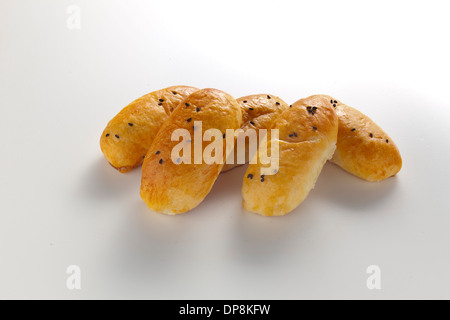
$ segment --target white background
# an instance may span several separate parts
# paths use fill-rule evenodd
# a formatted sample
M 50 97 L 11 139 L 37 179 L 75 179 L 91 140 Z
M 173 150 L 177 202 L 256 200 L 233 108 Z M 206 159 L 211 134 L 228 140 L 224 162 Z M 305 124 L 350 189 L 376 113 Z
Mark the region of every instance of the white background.
M 0 1 L 0 298 L 137 298 L 168 299 L 183 298 L 266 299 L 339 298 L 376 299 L 425 298 L 450 299 L 450 229 L 449 182 L 450 57 L 448 1 L 135 1 L 56 1 Z M 401 150 L 404 166 L 399 176 L 380 183 L 368 183 L 353 177 L 328 163 L 309 197 L 293 213 L 281 218 L 265 218 L 243 211 L 240 190 L 245 167 L 220 176 L 206 200 L 193 211 L 173 218 L 149 211 L 139 197 L 140 169 L 124 175 L 111 168 L 101 154 L 98 139 L 107 122 L 129 102 L 148 92 L 176 84 L 219 88 L 235 96 L 262 93 L 277 95 L 289 103 L 312 94 L 327 93 L 367 114 L 388 132 Z M 82 290 L 72 292 L 66 288 L 66 267 L 79 264 L 82 271 Z M 367 266 L 379 265 L 382 272 L 382 290 L 367 290 Z M 67 29 L 67 7 L 73 3 L 81 9 L 81 30 Z

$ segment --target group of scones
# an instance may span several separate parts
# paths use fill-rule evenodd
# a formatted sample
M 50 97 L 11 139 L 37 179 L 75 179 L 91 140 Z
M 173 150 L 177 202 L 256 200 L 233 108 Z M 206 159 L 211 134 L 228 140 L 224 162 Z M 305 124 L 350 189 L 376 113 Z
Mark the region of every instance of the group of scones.
M 268 94 L 251 95 L 237 99 L 222 91 L 215 89 L 199 89 L 186 86 L 174 86 L 147 94 L 132 102 L 118 113 L 108 124 L 102 134 L 100 141 L 101 150 L 111 166 L 123 173 L 142 165 L 140 196 L 151 210 L 167 214 L 177 214 L 189 211 L 199 205 L 210 191 L 219 174 L 238 165 L 223 162 L 229 157 L 236 156 L 237 148 L 229 155 L 224 147 L 221 163 L 178 163 L 171 160 L 171 151 L 180 142 L 170 139 L 175 129 L 186 129 L 194 136 L 195 121 L 202 121 L 201 130 L 218 129 L 225 134 L 228 128 L 244 133 L 250 129 L 267 129 L 267 150 L 277 141 L 279 166 L 275 174 L 261 176 L 261 168 L 268 166 L 258 161 L 251 161 L 245 174 L 242 187 L 243 207 L 248 211 L 267 216 L 280 216 L 291 212 L 303 201 L 314 186 L 326 161 L 330 160 L 350 173 L 367 181 L 381 181 L 398 173 L 402 165 L 402 160 L 398 149 L 390 137 L 367 116 L 327 95 L 316 95 L 301 99 L 291 105 L 276 96 Z M 250 159 L 247 144 L 245 150 L 247 163 Z M 278 129 L 278 135 L 271 135 L 271 129 Z M 202 141 L 202 149 L 208 144 Z

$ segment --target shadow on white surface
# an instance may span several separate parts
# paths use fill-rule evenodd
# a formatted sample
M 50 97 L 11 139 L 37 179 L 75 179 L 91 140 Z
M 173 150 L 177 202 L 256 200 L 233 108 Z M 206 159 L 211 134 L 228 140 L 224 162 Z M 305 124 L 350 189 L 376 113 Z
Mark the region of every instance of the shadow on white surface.
M 267 217 L 248 212 L 242 207 L 242 197 L 241 190 L 243 181 L 248 164 L 234 169 L 221 175 L 218 180 L 211 193 L 211 206 L 217 206 L 216 199 L 220 199 L 220 203 L 232 202 L 234 203 L 231 214 L 233 219 L 228 227 L 227 241 L 227 245 L 229 253 L 237 265 L 245 265 L 251 268 L 257 266 L 269 265 L 281 255 L 285 254 L 285 249 L 290 247 L 288 244 L 297 233 L 303 230 L 311 227 L 311 211 L 306 205 L 301 209 L 298 208 L 288 215 L 281 217 Z M 296 212 L 298 210 L 303 212 Z
M 303 233 L 308 238 L 314 219 L 312 210 L 303 210 L 303 212 L 294 212 L 282 217 L 266 217 L 251 213 L 246 212 L 238 217 L 235 222 L 232 239 L 232 248 L 235 258 L 242 263 L 251 266 L 258 266 L 270 265 L 276 262 L 277 258 L 284 255 L 288 251 L 292 251 L 292 243 L 295 236 Z M 301 255 L 302 248 L 301 244 L 296 244 L 294 249 Z
M 108 164 L 107 159 L 100 157 L 93 161 L 91 165 L 87 169 L 80 189 L 83 197 L 85 197 L 96 202 L 99 201 L 106 200 L 110 201 L 116 198 L 129 194 L 130 191 L 134 192 L 139 189 L 141 171 L 140 167 L 135 169 L 130 172 L 124 174 L 119 172 Z
M 202 204 L 198 208 L 199 210 L 205 207 L 217 211 L 217 206 L 225 206 L 234 211 L 243 211 L 241 204 L 242 200 L 241 191 L 244 176 L 248 166 L 247 164 L 232 169 L 219 175 L 214 185 Z M 239 203 L 239 207 L 235 205 Z
M 378 202 L 382 202 L 393 193 L 398 184 L 398 177 L 392 177 L 380 182 L 367 182 L 348 173 L 336 165 L 331 163 L 327 163 L 322 172 L 311 195 L 314 199 L 317 197 L 332 202 L 341 207 L 351 209 L 360 212 L 364 212 L 364 208 L 375 205 Z
M 119 228 L 117 236 L 117 242 L 113 251 L 117 259 L 117 266 L 125 271 L 132 273 L 145 273 L 149 270 L 156 271 L 170 270 L 171 260 L 178 259 L 179 250 L 184 246 L 180 242 L 185 236 L 188 229 L 187 220 L 183 215 L 177 216 L 170 216 L 154 212 L 148 209 L 144 202 L 140 201 L 133 204 L 124 218 L 123 224 Z
M 178 274 L 192 273 L 198 275 L 201 269 L 209 264 L 215 264 L 227 261 L 238 267 L 243 264 L 250 267 L 269 261 L 273 261 L 289 247 L 287 243 L 300 231 L 311 227 L 311 215 L 306 212 L 294 214 L 283 217 L 265 217 L 246 212 L 242 207 L 241 186 L 247 166 L 241 166 L 219 176 L 211 192 L 199 206 L 188 213 L 172 216 L 157 213 L 149 210 L 142 201 L 135 202 L 126 215 L 117 235 L 117 243 L 112 246 L 111 258 L 116 272 L 129 280 L 139 281 L 146 277 L 152 277 L 155 282 L 154 273 L 158 272 L 162 278 L 169 276 L 176 278 Z M 178 281 L 185 282 L 189 280 L 181 279 Z
M 138 265 L 144 269 L 159 270 L 170 270 L 170 261 L 183 259 L 184 252 L 192 252 L 192 248 L 185 248 L 186 243 L 201 248 L 209 245 L 201 243 L 208 238 L 213 242 L 217 241 L 219 236 L 211 228 L 221 229 L 221 222 L 242 213 L 240 202 L 240 197 L 242 181 L 246 168 L 242 166 L 219 176 L 210 193 L 199 206 L 186 213 L 171 216 L 155 212 L 149 209 L 143 201 L 134 202 L 126 216 L 119 235 L 119 254 L 122 267 L 134 269 Z
M 140 172 L 136 170 L 126 175 L 114 171 L 103 159 L 99 159 L 88 169 L 85 189 L 91 199 L 116 201 L 121 194 L 129 204 L 124 206 L 122 200 L 119 205 L 120 217 L 115 230 L 115 240 L 107 245 L 106 259 L 111 267 L 108 277 L 118 279 L 118 283 L 108 284 L 112 292 L 126 288 L 129 293 L 139 289 L 143 295 L 149 292 L 146 288 L 153 288 L 152 293 L 160 296 L 184 298 L 175 294 L 179 287 L 207 286 L 209 280 L 222 284 L 222 278 L 243 270 L 257 272 L 253 275 L 255 282 L 259 273 L 275 269 L 282 257 L 294 255 L 300 257 L 311 255 L 311 250 L 330 237 L 330 231 L 321 224 L 321 210 L 330 205 L 337 206 L 357 212 L 365 212 L 364 207 L 383 202 L 396 187 L 397 179 L 393 178 L 380 183 L 369 183 L 354 177 L 332 164 L 326 165 L 315 188 L 310 195 L 297 209 L 284 217 L 265 217 L 245 211 L 242 207 L 241 185 L 247 166 L 241 166 L 219 176 L 209 195 L 198 207 L 188 213 L 172 216 L 157 213 L 149 210 L 136 193 L 138 189 Z M 226 265 L 228 269 L 221 269 Z

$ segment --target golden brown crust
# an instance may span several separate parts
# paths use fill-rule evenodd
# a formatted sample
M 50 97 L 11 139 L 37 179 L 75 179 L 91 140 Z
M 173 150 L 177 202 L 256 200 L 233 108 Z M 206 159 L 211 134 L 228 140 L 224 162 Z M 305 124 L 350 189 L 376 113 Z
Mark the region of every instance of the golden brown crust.
M 140 165 L 162 123 L 167 119 L 169 115 L 183 99 L 199 89 L 186 86 L 174 86 L 167 88 L 152 92 L 141 97 L 132 102 L 118 113 L 108 124 L 102 134 L 100 141 L 101 150 L 111 165 L 122 173 L 127 172 Z
M 268 94 L 257 94 L 241 97 L 236 100 L 239 104 L 242 110 L 243 118 L 241 129 L 243 130 L 241 134 L 244 135 L 248 129 L 255 129 L 259 138 L 259 129 L 268 129 L 276 118 L 285 110 L 289 108 L 289 105 L 280 98 L 276 96 Z M 235 138 L 234 151 L 229 158 L 234 157 L 234 164 L 228 163 L 224 165 L 222 172 L 225 172 L 243 164 L 237 164 L 237 138 Z M 249 139 L 245 138 L 245 150 L 241 150 L 245 153 L 245 162 L 249 163 Z
M 330 159 L 335 149 L 338 126 L 337 116 L 334 110 L 325 99 L 318 97 L 310 97 L 298 101 L 280 115 L 272 125 L 271 129 L 279 129 L 279 168 L 275 175 L 260 176 L 260 169 L 270 165 L 250 164 L 243 181 L 242 191 L 244 208 L 249 211 L 268 216 L 284 215 L 294 209 L 303 201 L 314 186 L 320 172 L 326 160 Z M 269 133 L 268 150 L 276 139 Z
M 350 173 L 358 177 L 368 181 L 380 181 L 395 175 L 401 170 L 402 164 L 402 159 L 399 151 L 392 138 L 367 116 L 355 109 L 346 105 L 330 96 L 323 95 L 321 96 L 334 106 L 339 120 L 338 138 L 337 142 L 336 151 L 331 161 L 338 165 Z
M 227 128 L 235 130 L 240 127 L 242 119 L 241 109 L 235 99 L 223 92 L 215 89 L 204 89 L 195 92 L 185 99 L 162 126 L 147 154 L 142 168 L 141 197 L 150 208 L 161 213 L 176 214 L 188 211 L 196 207 L 206 196 L 209 192 L 222 168 L 223 164 L 205 164 L 194 164 L 194 151 L 191 152 L 191 164 L 179 163 L 174 163 L 171 158 L 172 149 L 181 142 L 170 140 L 175 129 L 187 129 L 191 136 L 191 141 L 194 141 L 194 121 L 202 121 L 202 134 L 207 130 L 213 128 L 225 133 Z M 211 142 L 202 142 L 202 153 L 205 148 Z M 226 156 L 224 145 L 223 154 L 224 160 Z M 195 128 L 197 135 L 200 128 Z
M 239 98 L 237 100 L 241 107 L 243 115 L 243 119 L 241 127 L 244 131 L 249 128 L 256 129 L 268 129 L 276 118 L 285 110 L 289 109 L 289 105 L 280 98 L 276 96 L 267 94 L 258 94 L 256 95 L 251 95 Z

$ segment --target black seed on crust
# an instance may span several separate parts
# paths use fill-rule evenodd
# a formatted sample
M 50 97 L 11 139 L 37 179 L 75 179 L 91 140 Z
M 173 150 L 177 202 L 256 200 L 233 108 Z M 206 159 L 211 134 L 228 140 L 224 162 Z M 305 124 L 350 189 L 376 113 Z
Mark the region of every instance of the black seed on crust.
M 156 155 L 160 154 L 160 151 L 158 151 L 154 154 Z
M 369 135 L 372 139 L 374 135 L 371 133 Z
M 160 159 L 159 162 L 159 164 L 162 164 L 163 163 L 163 159 Z
M 120 138 L 119 135 L 115 134 L 115 136 L 118 140 Z
M 108 132 L 105 136 L 105 137 L 109 137 L 110 135 Z
M 357 129 L 354 128 L 350 130 L 352 131 L 353 132 Z
M 266 96 L 268 97 L 266 98 L 271 99 L 271 96 L 269 95 Z
M 128 124 L 130 127 L 134 125 L 132 123 L 128 123 Z
M 252 121 L 250 121 L 250 124 L 254 125 L 256 124 Z
M 317 127 L 313 126 L 313 129 L 316 130 L 317 130 Z
M 253 174 L 248 174 L 247 178 L 253 179 Z
M 196 110 L 196 112 L 199 112 L 200 111 L 200 107 L 197 107 Z
M 317 109 L 317 107 L 306 106 L 308 107 L 307 108 L 308 113 L 312 114 L 313 115 L 314 115 Z
M 189 118 L 185 121 L 189 122 L 193 119 L 191 118 Z
M 189 107 L 189 103 L 185 103 L 185 106 L 188 107 Z

